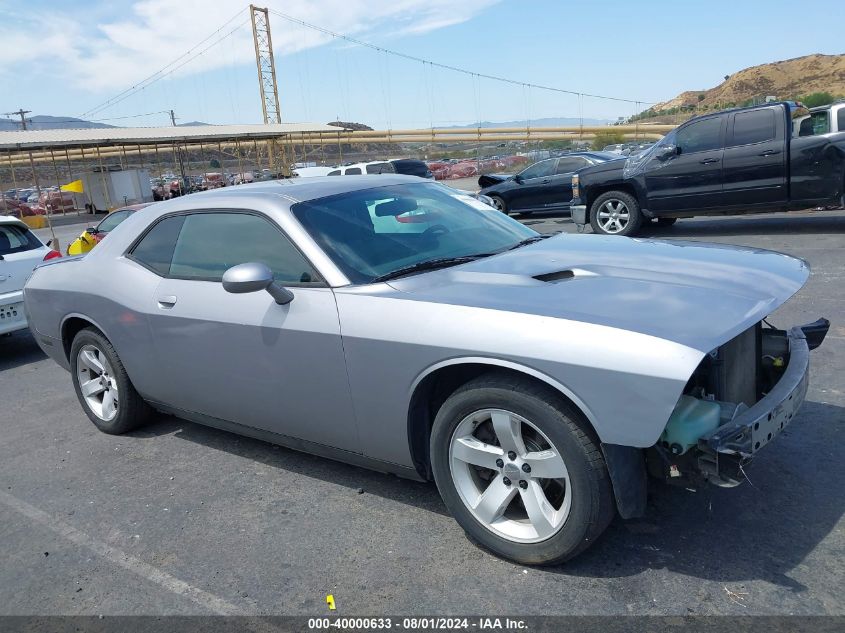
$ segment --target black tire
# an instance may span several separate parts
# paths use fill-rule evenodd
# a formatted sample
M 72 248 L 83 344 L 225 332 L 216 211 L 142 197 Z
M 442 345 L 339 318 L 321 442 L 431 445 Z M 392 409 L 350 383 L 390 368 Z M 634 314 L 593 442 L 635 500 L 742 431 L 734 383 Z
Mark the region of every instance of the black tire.
M 678 218 L 670 217 L 660 217 L 655 220 L 658 227 L 671 227 L 676 223 Z
M 71 374 L 75 392 L 84 411 L 99 430 L 109 434 L 122 434 L 141 426 L 150 420 L 153 410 L 139 395 L 132 384 L 119 357 L 108 339 L 97 328 L 89 327 L 79 331 L 73 340 L 70 353 Z M 81 350 L 87 346 L 94 346 L 106 357 L 112 369 L 112 376 L 119 395 L 116 415 L 110 420 L 103 419 L 94 412 L 82 394 L 77 367 Z
M 497 195 L 490 195 L 489 197 L 493 202 L 496 208 L 502 213 L 509 214 L 508 206 L 504 199 Z
M 630 236 L 635 234 L 641 226 L 643 220 L 639 204 L 635 197 L 628 193 L 621 191 L 610 191 L 599 196 L 593 203 L 590 208 L 590 223 L 594 233 L 606 235 L 613 235 Z M 614 231 L 605 230 L 599 220 L 598 215 L 603 206 L 609 203 L 620 203 L 628 209 L 629 219 L 622 230 Z
M 591 545 L 607 527 L 615 515 L 612 487 L 598 439 L 584 417 L 554 390 L 521 377 L 507 373 L 491 372 L 474 379 L 454 392 L 439 409 L 434 422 L 430 443 L 432 470 L 440 493 L 447 507 L 471 540 L 508 559 L 524 564 L 549 565 L 561 563 L 577 555 Z M 456 428 L 470 414 L 486 408 L 504 409 L 528 420 L 544 434 L 553 448 L 564 460 L 570 481 L 571 507 L 561 527 L 547 539 L 533 543 L 523 543 L 500 536 L 478 519 L 463 501 L 454 481 L 450 464 L 450 444 Z

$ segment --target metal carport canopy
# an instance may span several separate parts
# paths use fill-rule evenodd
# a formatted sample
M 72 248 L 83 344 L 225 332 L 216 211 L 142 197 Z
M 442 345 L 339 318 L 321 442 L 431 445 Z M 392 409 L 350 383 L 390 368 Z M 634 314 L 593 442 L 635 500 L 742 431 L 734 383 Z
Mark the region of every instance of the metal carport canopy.
M 153 145 L 159 143 L 178 143 L 185 144 L 205 142 L 217 142 L 248 139 L 263 140 L 314 133 L 341 133 L 345 128 L 316 123 L 281 123 L 277 124 L 245 124 L 172 127 L 104 128 L 35 130 L 0 132 L 0 151 L 11 152 L 42 149 L 61 149 L 75 147 L 141 145 Z

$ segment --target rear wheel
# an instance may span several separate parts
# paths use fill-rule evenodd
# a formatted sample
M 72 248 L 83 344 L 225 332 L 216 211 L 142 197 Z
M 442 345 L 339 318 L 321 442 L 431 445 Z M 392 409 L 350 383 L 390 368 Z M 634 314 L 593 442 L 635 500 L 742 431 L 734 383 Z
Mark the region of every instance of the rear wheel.
M 619 191 L 611 191 L 601 195 L 592 203 L 590 215 L 590 223 L 594 232 L 599 234 L 628 236 L 634 234 L 640 227 L 642 220 L 639 204 L 633 196 L 625 192 Z
M 112 345 L 99 330 L 91 327 L 80 330 L 72 342 L 70 357 L 72 380 L 79 401 L 89 418 L 101 431 L 111 434 L 120 434 L 131 430 L 150 420 L 152 410 L 137 392 L 128 377 L 122 363 Z
M 526 564 L 553 564 L 563 562 L 584 550 L 605 530 L 615 512 L 607 470 L 597 441 L 581 416 L 552 391 L 522 378 L 494 373 L 473 380 L 450 396 L 438 412 L 433 427 L 430 447 L 433 473 L 444 502 L 471 539 L 504 557 Z

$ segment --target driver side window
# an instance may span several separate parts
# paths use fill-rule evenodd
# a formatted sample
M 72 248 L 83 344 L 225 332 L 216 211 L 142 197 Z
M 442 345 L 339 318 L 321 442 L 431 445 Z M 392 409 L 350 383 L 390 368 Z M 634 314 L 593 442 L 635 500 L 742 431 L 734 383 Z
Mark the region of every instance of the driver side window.
M 676 144 L 680 149 L 682 154 L 688 154 L 722 148 L 721 136 L 722 116 L 716 116 L 694 122 L 679 129 L 676 136 Z

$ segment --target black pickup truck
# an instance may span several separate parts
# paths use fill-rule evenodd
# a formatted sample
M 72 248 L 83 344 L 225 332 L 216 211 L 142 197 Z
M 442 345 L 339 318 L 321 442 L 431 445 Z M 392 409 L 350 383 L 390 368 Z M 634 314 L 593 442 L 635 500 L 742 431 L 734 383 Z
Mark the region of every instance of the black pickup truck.
M 770 212 L 845 204 L 845 132 L 813 135 L 812 130 L 794 126 L 793 120 L 808 115 L 807 109 L 793 101 L 718 112 L 691 119 L 671 132 L 646 152 L 628 159 L 607 162 L 580 170 L 573 177 L 572 219 L 580 228 L 589 223 L 596 234 L 634 235 L 643 224 L 652 220 L 667 227 L 682 217 Z

